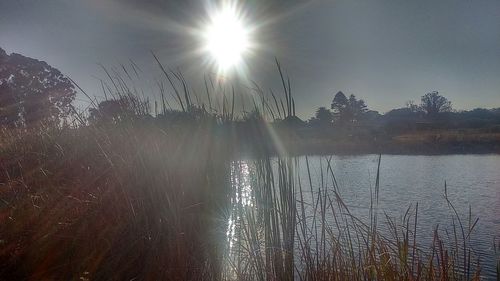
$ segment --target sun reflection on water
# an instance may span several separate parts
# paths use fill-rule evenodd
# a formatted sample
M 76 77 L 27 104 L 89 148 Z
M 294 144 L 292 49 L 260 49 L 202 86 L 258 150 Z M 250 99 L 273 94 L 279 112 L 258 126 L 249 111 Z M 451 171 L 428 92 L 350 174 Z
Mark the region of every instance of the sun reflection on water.
M 230 252 L 233 247 L 235 242 L 238 240 L 236 231 L 237 225 L 241 218 L 240 212 L 241 210 L 253 206 L 251 180 L 251 171 L 248 163 L 243 161 L 237 161 L 239 162 L 234 162 L 231 168 L 231 185 L 234 192 L 232 200 L 231 199 L 232 210 L 229 216 L 228 223 L 228 228 L 226 234 L 228 241 Z

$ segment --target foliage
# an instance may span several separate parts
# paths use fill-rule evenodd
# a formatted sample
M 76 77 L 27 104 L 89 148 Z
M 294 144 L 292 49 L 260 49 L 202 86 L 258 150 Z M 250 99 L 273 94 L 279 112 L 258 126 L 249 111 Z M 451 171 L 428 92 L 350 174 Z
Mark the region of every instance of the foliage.
M 347 98 L 342 91 L 339 91 L 334 97 L 333 102 L 332 100 L 331 108 L 336 119 L 341 119 L 342 115 L 346 112 L 348 108 L 349 102 Z
M 349 111 L 351 118 L 351 122 L 355 122 L 360 120 L 361 119 L 363 114 L 367 112 L 367 107 L 364 101 L 365 100 L 359 99 L 359 100 L 355 97 L 356 96 L 351 94 L 349 98 Z
M 417 112 L 421 111 L 420 107 L 412 100 L 410 100 L 406 102 L 406 105 L 405 103 L 407 109 L 412 112 Z
M 421 101 L 421 109 L 429 116 L 434 117 L 438 114 L 444 112 L 450 112 L 452 109 L 451 102 L 445 97 L 440 95 L 438 91 L 433 91 L 422 96 Z
M 319 107 L 321 108 L 318 108 L 314 117 L 310 119 L 309 124 L 313 126 L 325 127 L 326 126 L 331 126 L 333 121 L 333 116 L 332 112 L 328 109 L 324 107 Z
M 89 122 L 96 124 L 99 123 L 117 123 L 142 116 L 147 116 L 149 113 L 149 107 L 147 101 L 142 101 L 138 98 L 134 96 L 128 95 L 126 96 L 122 96 L 116 99 L 111 99 L 105 100 L 99 103 L 96 108 L 93 107 L 89 109 Z
M 224 95 L 220 111 L 210 110 L 218 105 L 194 105 L 185 86 L 184 93 L 173 88 L 182 111 L 164 107 L 154 120 L 177 118 L 195 120 L 181 126 L 163 126 L 163 122 L 131 122 L 149 112 L 147 106 L 138 100 L 128 98 L 130 91 L 121 86 L 125 90 L 114 95 L 115 99 L 102 102 L 90 111 L 91 123 L 81 116 L 82 126 L 73 129 L 57 127 L 1 131 L 0 144 L 0 277 L 7 280 L 290 280 L 297 278 L 304 280 L 459 280 L 479 278 L 480 269 L 468 242 L 474 225 L 469 225 L 467 236 L 448 238 L 436 230 L 430 249 L 417 243 L 417 207 L 414 212 L 409 209 L 400 223 L 387 218 L 387 227 L 394 236 L 383 237 L 377 225 L 375 200 L 370 206 L 370 221 L 368 225 L 352 215 L 339 193 L 339 188 L 329 160 L 320 167 L 321 180 L 314 186 L 308 162 L 308 184 L 299 178 L 297 163 L 282 146 L 286 139 L 267 124 L 260 125 L 266 113 L 283 118 L 283 122 L 302 124 L 294 114 L 295 104 L 288 85 L 284 89 L 287 105 L 275 99 L 275 107 L 283 113 L 273 113 L 265 96 L 261 96 L 261 106 L 247 116 L 243 132 L 234 129 L 239 124 L 234 113 L 234 98 L 228 103 Z M 338 114 L 349 112 L 346 119 L 355 123 L 366 111 L 366 104 L 352 96 L 337 99 Z M 254 146 L 262 154 L 252 154 L 249 161 L 239 161 L 243 141 Z M 278 147 L 279 157 L 273 158 L 268 142 Z M 374 189 L 369 192 L 379 198 L 379 173 Z M 111 126 L 94 126 L 94 122 L 105 122 Z M 234 233 L 236 240 L 228 241 L 228 234 Z
M 72 109 L 71 102 L 75 99 L 76 92 L 71 81 L 58 70 L 44 62 L 17 54 L 7 55 L 5 51 L 0 48 L 0 125 L 13 127 L 14 126 L 29 126 L 41 121 L 45 121 L 57 123 L 71 114 Z
M 0 150 L 0 180 L 5 188 L 0 189 L 2 204 L 0 208 L 0 278 L 7 280 L 130 280 L 135 278 L 145 280 L 411 280 L 479 280 L 480 266 L 469 243 L 476 221 L 469 217 L 469 227 L 452 229 L 455 236 L 451 238 L 436 228 L 431 246 L 417 240 L 418 208 L 408 210 L 400 222 L 387 217 L 385 225 L 377 220 L 376 198 L 384 195 L 379 193 L 379 173 L 374 187 L 369 222 L 353 216 L 339 192 L 342 188 L 338 184 L 329 158 L 321 166 L 319 171 L 310 170 L 306 158 L 307 176 L 302 181 L 298 174 L 300 162 L 288 157 L 260 157 L 247 161 L 233 160 L 230 150 L 235 145 L 230 138 L 217 136 L 217 127 L 192 126 L 167 131 L 155 126 L 136 126 L 131 122 L 102 129 L 92 126 L 48 132 L 35 130 L 4 134 L 1 139 L 16 138 Z M 321 181 L 311 180 L 315 172 L 322 175 Z M 382 227 L 389 229 L 387 236 L 382 235 Z
M 331 107 L 336 121 L 343 125 L 347 124 L 351 124 L 360 121 L 367 110 L 367 107 L 363 99 L 358 100 L 355 96 L 351 94 L 348 99 L 346 97 L 340 90 L 335 96 L 332 102 Z

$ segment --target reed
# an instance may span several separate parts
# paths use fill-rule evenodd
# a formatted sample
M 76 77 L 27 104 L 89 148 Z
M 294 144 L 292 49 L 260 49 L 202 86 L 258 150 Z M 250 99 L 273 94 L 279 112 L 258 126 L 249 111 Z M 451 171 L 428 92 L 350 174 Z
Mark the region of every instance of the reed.
M 142 98 L 131 78 L 141 75 L 139 68 L 122 66 L 126 76 L 104 69 L 108 80 L 102 82 L 104 94 L 119 105 L 111 115 L 85 92 L 95 109 L 94 118 L 76 111 L 72 126 L 48 127 L 0 131 L 0 280 L 58 280 L 62 279 L 101 280 L 479 280 L 481 268 L 470 247 L 470 236 L 477 222 L 470 217 L 468 223 L 458 216 L 452 203 L 445 197 L 455 217 L 452 237 L 444 236 L 437 226 L 429 251 L 417 241 L 418 205 L 408 209 L 401 222 L 379 213 L 379 173 L 373 190 L 368 221 L 354 216 L 344 202 L 329 157 L 324 160 L 319 171 L 319 183 L 315 185 L 307 157 L 305 163 L 283 153 L 273 128 L 265 120 L 292 118 L 296 113 L 289 80 L 278 63 L 283 89 L 282 97 L 272 92 L 266 95 L 257 85 L 252 111 L 236 113 L 234 87 L 229 91 L 209 78 L 205 79 L 205 101 L 194 93 L 181 73 L 166 69 L 155 55 L 165 80 L 158 82 L 160 102 L 155 102 L 152 116 L 149 100 Z M 243 148 L 251 152 L 248 160 L 241 160 Z M 308 171 L 305 179 L 298 171 L 303 164 Z M 381 224 L 390 230 L 383 234 Z
M 236 209 L 244 209 L 245 213 L 239 214 L 240 222 L 235 224 L 240 228 L 236 233 L 245 233 L 236 238 L 238 245 L 233 258 L 239 260 L 236 276 L 243 280 L 253 280 L 253 276 L 259 276 L 258 280 L 288 280 L 294 278 L 298 280 L 480 280 L 480 265 L 478 260 L 474 260 L 470 243 L 470 236 L 477 222 L 470 217 L 468 227 L 463 224 L 452 203 L 444 196 L 458 225 L 454 224 L 451 230 L 453 235 L 450 241 L 442 236 L 445 232 L 436 227 L 433 239 L 428 247 L 424 247 L 425 243 L 417 241 L 418 205 L 408 208 L 402 219 L 397 221 L 386 214 L 378 214 L 378 178 L 374 190 L 368 220 L 355 217 L 344 202 L 331 165 L 331 158 L 327 158 L 322 169 L 318 186 L 313 183 L 308 161 L 306 157 L 307 178 L 302 180 L 297 172 L 300 162 L 295 159 L 256 160 L 251 164 L 255 169 L 252 196 Z M 243 260 L 249 264 L 241 265 Z M 252 257 L 246 260 L 242 257 Z

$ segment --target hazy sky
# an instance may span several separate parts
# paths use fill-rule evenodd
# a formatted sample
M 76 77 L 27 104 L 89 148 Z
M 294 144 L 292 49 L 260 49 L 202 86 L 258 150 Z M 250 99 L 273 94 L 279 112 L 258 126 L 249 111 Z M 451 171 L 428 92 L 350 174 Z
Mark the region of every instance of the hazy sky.
M 386 0 L 278 1 L 254 0 L 241 2 L 249 24 L 259 26 L 254 35 L 258 48 L 246 59 L 247 75 L 264 87 L 279 90 L 278 78 L 274 65 L 274 57 L 279 57 L 290 78 L 300 117 L 309 117 L 317 106 L 329 106 L 334 93 L 341 90 L 348 94 L 352 93 L 364 99 L 370 108 L 383 112 L 395 107 L 402 107 L 407 100 L 417 100 L 428 91 L 437 90 L 449 98 L 456 109 L 469 109 L 477 107 L 500 107 L 500 0 L 420 0 L 416 1 Z M 159 73 L 150 52 L 154 51 L 166 65 L 173 68 L 178 67 L 193 80 L 199 80 L 205 72 L 211 71 L 203 62 L 207 59 L 193 53 L 199 42 L 187 31 L 200 26 L 207 20 L 207 1 L 125 0 L 0 0 L 0 46 L 8 52 L 15 52 L 46 61 L 74 79 L 90 92 L 99 96 L 100 86 L 96 77 L 105 78 L 97 63 L 113 66 L 133 60 L 146 72 L 150 86 Z

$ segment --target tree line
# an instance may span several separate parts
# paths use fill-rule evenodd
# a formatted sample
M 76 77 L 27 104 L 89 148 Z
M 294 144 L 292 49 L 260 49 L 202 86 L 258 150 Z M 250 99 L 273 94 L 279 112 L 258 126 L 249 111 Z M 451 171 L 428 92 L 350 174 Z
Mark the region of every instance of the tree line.
M 464 128 L 475 128 L 496 127 L 497 129 L 500 124 L 500 108 L 486 109 L 480 108 L 458 111 L 453 109 L 451 101 L 437 91 L 432 91 L 421 96 L 419 105 L 412 101 L 407 102 L 404 107 L 393 109 L 382 115 L 375 111 L 369 110 L 366 104 L 362 99 L 357 99 L 355 95 L 350 95 L 348 99 L 342 92 L 338 92 L 333 99 L 330 108 L 320 107 L 316 110 L 315 116 L 308 121 L 309 125 L 315 127 L 322 127 L 353 128 L 366 126 L 377 127 L 382 127 L 389 131 L 399 131 L 420 129 L 441 129 Z
M 58 70 L 44 62 L 17 54 L 8 54 L 0 47 L 0 127 L 28 127 L 41 121 L 59 125 L 69 120 L 76 111 L 73 105 L 77 92 L 72 81 Z M 416 124 L 437 124 L 443 128 L 458 127 L 480 127 L 496 125 L 500 124 L 500 108 L 494 109 L 484 109 L 480 108 L 468 111 L 453 111 L 452 102 L 435 90 L 422 96 L 419 105 L 411 101 L 401 108 L 394 109 L 382 115 L 376 111 L 370 110 L 363 99 L 359 99 L 353 94 L 346 96 L 341 90 L 334 95 L 330 105 L 319 107 L 312 118 L 305 122 L 299 120 L 300 124 L 314 128 L 329 129 L 327 128 L 351 129 L 366 126 L 378 127 L 382 126 L 395 130 L 402 130 L 414 128 Z M 110 99 L 94 104 L 88 111 L 88 121 L 93 123 L 106 122 L 118 122 L 127 117 L 137 115 L 150 115 L 150 105 L 130 95 L 125 95 L 118 98 Z M 177 119 L 183 116 L 182 112 L 172 110 L 164 111 L 156 115 L 166 119 Z M 204 107 L 189 104 L 189 114 L 197 118 L 203 116 Z M 259 119 L 259 112 L 252 112 L 245 115 L 244 120 L 254 120 Z M 296 108 L 292 97 L 287 95 L 287 104 L 291 108 Z
M 356 96 L 352 94 L 347 98 L 344 92 L 340 91 L 335 94 L 329 109 L 325 107 L 319 107 L 316 111 L 315 116 L 309 120 L 310 125 L 325 126 L 335 124 L 342 126 L 350 125 L 373 119 L 381 116 L 377 111 L 369 110 L 364 100 L 356 98 Z M 442 113 L 451 112 L 453 111 L 451 103 L 446 97 L 440 95 L 438 91 L 432 91 L 422 96 L 420 105 L 416 105 L 413 101 L 406 102 L 406 107 L 389 111 L 386 115 L 393 115 L 397 113 L 404 115 L 405 114 L 424 116 L 429 120 L 436 118 Z

